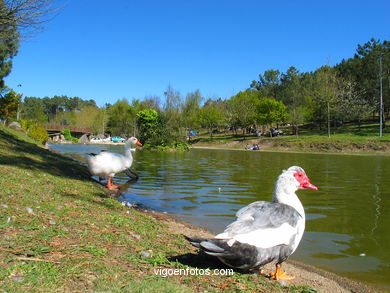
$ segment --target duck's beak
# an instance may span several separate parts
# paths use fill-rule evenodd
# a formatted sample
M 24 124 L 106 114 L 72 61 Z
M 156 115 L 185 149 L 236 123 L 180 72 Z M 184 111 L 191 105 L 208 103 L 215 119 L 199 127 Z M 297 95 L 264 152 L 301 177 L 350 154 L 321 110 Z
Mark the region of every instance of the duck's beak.
M 309 178 L 305 177 L 307 178 L 303 181 L 305 182 L 302 182 L 301 187 L 304 188 L 310 188 L 308 189 L 318 190 L 318 187 L 314 186 L 316 185 L 311 184 Z
M 142 146 L 142 142 L 141 144 L 137 139 L 136 145 L 141 146 Z
M 319 188 L 314 185 L 310 183 L 306 184 L 305 184 L 301 187 L 305 188 L 314 189 L 315 190 L 319 190 L 317 189 Z

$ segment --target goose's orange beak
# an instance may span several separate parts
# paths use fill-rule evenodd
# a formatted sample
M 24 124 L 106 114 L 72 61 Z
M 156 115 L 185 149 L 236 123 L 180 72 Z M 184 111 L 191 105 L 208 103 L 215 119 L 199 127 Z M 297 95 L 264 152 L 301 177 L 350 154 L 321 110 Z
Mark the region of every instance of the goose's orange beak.
M 142 146 L 142 142 L 141 144 L 137 139 L 136 145 L 141 146 Z

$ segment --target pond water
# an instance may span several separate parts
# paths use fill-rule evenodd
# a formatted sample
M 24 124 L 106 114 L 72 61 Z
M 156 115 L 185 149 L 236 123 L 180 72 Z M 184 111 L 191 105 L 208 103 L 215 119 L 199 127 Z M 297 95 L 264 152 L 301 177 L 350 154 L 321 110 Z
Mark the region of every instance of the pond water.
M 131 202 L 141 203 L 151 208 L 168 212 L 190 223 L 204 227 L 216 233 L 222 231 L 226 225 L 233 221 L 235 212 L 240 208 L 254 201 L 261 200 L 271 200 L 274 182 L 282 170 L 294 165 L 302 166 L 311 180 L 320 190 L 301 190 L 297 192 L 305 208 L 307 221 L 305 234 L 300 245 L 291 258 L 376 286 L 384 290 L 390 290 L 390 233 L 389 229 L 390 219 L 390 157 L 382 156 L 364 156 L 265 152 L 259 151 L 240 151 L 193 149 L 189 152 L 164 152 L 136 151 L 134 155 L 135 159 L 132 168 L 140 177 L 138 181 L 131 184 L 121 199 Z M 123 146 L 95 145 L 51 145 L 51 149 L 85 160 L 84 154 L 104 149 L 123 153 Z M 114 181 L 118 183 L 124 183 L 129 179 L 123 174 L 118 174 Z

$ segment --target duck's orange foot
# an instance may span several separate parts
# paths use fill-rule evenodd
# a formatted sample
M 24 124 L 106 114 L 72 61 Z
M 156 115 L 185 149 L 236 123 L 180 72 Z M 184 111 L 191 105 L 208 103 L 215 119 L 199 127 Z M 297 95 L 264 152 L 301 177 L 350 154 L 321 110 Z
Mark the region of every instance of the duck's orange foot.
M 121 186 L 112 183 L 112 178 L 110 177 L 108 177 L 107 183 L 106 187 L 111 190 L 119 189 L 120 187 Z
M 120 188 L 120 186 L 115 184 L 108 185 L 108 183 L 106 187 L 111 190 L 121 189 Z
M 295 279 L 295 277 L 287 275 L 285 272 L 282 272 L 281 265 L 282 264 L 277 264 L 275 273 L 271 273 L 270 276 L 271 279 L 276 280 L 285 280 L 287 281 Z
M 284 272 L 279 274 L 272 273 L 270 274 L 270 278 L 274 280 L 285 280 L 287 281 L 295 279 L 295 277 L 294 276 L 290 276 L 288 275 Z

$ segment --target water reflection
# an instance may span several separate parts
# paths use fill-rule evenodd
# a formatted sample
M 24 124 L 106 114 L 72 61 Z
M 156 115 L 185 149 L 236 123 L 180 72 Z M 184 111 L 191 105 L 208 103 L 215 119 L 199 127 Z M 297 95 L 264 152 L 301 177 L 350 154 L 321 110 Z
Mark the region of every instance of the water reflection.
M 191 152 L 179 153 L 150 152 L 146 151 L 136 152 L 133 168 L 141 178 L 136 182 L 131 183 L 123 198 L 130 202 L 139 202 L 152 208 L 166 211 L 194 224 L 205 227 L 214 232 L 219 232 L 234 219 L 235 212 L 243 206 L 257 200 L 271 200 L 274 182 L 281 171 L 292 165 L 298 165 L 304 168 L 312 182 L 319 187 L 318 191 L 305 190 L 297 192 L 307 212 L 306 232 L 300 245 L 293 258 L 354 278 L 377 284 L 390 289 L 390 253 L 387 248 L 390 241 L 388 226 L 390 222 L 390 196 L 390 158 L 381 156 L 355 156 L 300 154 L 208 150 L 191 150 Z M 54 146 L 61 151 L 71 153 L 86 153 L 99 150 L 100 146 L 66 146 Z M 118 174 L 115 180 L 124 183 L 129 179 L 124 174 Z M 122 152 L 122 147 L 105 146 L 102 148 Z

